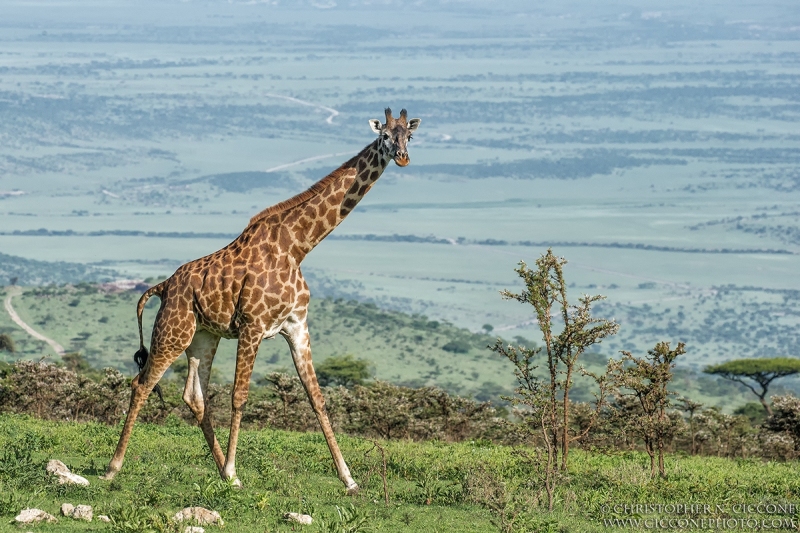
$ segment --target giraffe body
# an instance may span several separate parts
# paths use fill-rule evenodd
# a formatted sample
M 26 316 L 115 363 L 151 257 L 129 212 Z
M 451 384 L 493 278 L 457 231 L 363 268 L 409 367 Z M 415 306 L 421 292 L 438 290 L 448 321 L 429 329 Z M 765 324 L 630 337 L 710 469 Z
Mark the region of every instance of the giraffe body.
M 330 449 L 339 477 L 350 493 L 358 490 L 340 451 L 324 407 L 324 402 L 311 360 L 310 339 L 306 322 L 310 293 L 299 266 L 306 255 L 346 217 L 369 190 L 392 160 L 401 167 L 408 164 L 407 142 L 421 120 L 407 120 L 405 109 L 396 120 L 387 108 L 385 125 L 374 119 L 370 124 L 379 137 L 354 157 L 306 191 L 259 213 L 233 242 L 214 253 L 182 265 L 169 279 L 145 291 L 137 306 L 141 350 L 135 356 L 141 372 L 132 382 L 131 403 L 117 448 L 104 477 L 111 480 L 121 468 L 128 441 L 139 410 L 166 370 L 185 351 L 189 360 L 189 371 L 183 397 L 201 427 L 221 476 L 238 482 L 235 470 L 235 455 L 240 423 L 258 348 L 263 339 L 281 335 L 288 341 L 294 363 Z M 221 338 L 238 339 L 235 373 L 232 395 L 231 429 L 226 455 L 216 439 L 206 393 L 215 352 Z M 142 314 L 146 301 L 156 294 L 162 301 L 153 328 L 150 354 L 143 346 Z

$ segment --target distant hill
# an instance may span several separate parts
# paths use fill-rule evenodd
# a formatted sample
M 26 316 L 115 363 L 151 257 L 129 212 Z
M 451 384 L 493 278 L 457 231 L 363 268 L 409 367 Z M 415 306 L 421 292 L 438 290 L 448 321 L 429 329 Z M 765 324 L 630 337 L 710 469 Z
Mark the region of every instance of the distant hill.
M 116 272 L 109 269 L 91 266 L 79 263 L 38 261 L 0 253 L 0 285 L 10 284 L 12 278 L 16 278 L 16 285 L 39 285 L 87 282 L 106 282 L 122 276 Z

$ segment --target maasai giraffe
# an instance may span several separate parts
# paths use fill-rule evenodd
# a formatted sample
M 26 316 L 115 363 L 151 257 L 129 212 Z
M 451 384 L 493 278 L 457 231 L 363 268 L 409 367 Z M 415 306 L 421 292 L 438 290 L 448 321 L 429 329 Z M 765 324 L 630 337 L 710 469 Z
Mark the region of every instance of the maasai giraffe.
M 357 155 L 304 192 L 266 209 L 253 217 L 240 236 L 220 251 L 180 266 L 170 278 L 146 291 L 137 304 L 140 348 L 134 357 L 141 370 L 132 381 L 130 405 L 116 450 L 103 478 L 112 479 L 120 469 L 135 420 L 143 404 L 170 365 L 185 351 L 189 362 L 189 371 L 183 397 L 199 423 L 221 476 L 241 486 L 235 468 L 235 456 L 240 424 L 258 348 L 262 340 L 280 334 L 288 341 L 294 363 L 325 437 L 340 479 L 350 494 L 359 490 L 340 451 L 330 423 L 312 362 L 307 317 L 310 294 L 299 267 L 302 259 L 347 216 L 378 179 L 392 159 L 401 167 L 409 164 L 407 144 L 421 119 L 408 120 L 405 108 L 395 120 L 387 107 L 385 125 L 376 119 L 368 121 L 378 137 Z M 226 456 L 222 452 L 214 432 L 206 393 L 213 359 L 221 337 L 238 339 L 232 402 L 231 427 Z M 142 330 L 142 313 L 146 302 L 154 294 L 162 299 L 153 329 L 150 355 L 144 346 Z

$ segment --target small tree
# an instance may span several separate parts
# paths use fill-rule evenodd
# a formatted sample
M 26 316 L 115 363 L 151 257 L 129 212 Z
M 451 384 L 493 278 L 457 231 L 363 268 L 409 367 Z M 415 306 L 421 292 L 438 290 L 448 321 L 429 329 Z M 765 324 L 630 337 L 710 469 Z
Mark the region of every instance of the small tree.
M 766 399 L 769 385 L 776 379 L 800 373 L 800 359 L 785 357 L 777 358 L 753 359 L 742 359 L 729 361 L 718 365 L 713 365 L 704 369 L 705 373 L 719 376 L 723 378 L 743 384 L 755 394 L 769 416 L 773 414 L 772 410 Z
M 541 352 L 542 348 L 529 349 L 523 346 L 504 346 L 500 338 L 491 349 L 509 359 L 515 366 L 514 372 L 518 385 L 515 389 L 517 397 L 502 397 L 514 405 L 524 405 L 527 409 L 522 415 L 528 431 L 540 433 L 546 449 L 546 463 L 542 469 L 541 477 L 548 497 L 548 510 L 553 511 L 555 487 L 558 478 L 556 437 L 557 432 L 552 425 L 558 418 L 550 411 L 556 407 L 551 394 L 551 389 L 546 382 L 535 375 L 536 367 L 533 363 L 533 359 Z
M 629 427 L 643 439 L 647 453 L 650 457 L 651 475 L 655 477 L 655 458 L 658 454 L 658 469 L 661 476 L 665 477 L 664 456 L 664 449 L 667 438 L 671 435 L 673 423 L 665 411 L 670 404 L 667 386 L 672 377 L 672 369 L 676 358 L 685 353 L 684 343 L 679 343 L 675 350 L 670 350 L 669 343 L 659 342 L 654 349 L 648 351 L 648 358 L 635 358 L 630 352 L 623 352 L 623 359 L 609 362 L 611 379 L 620 390 L 626 389 L 632 391 L 626 395 L 635 398 L 641 410 L 639 420 L 630 421 Z
M 568 262 L 563 258 L 556 257 L 549 248 L 536 262 L 536 269 L 532 270 L 522 261 L 515 270 L 525 283 L 525 290 L 518 294 L 505 290 L 500 292 L 503 298 L 530 304 L 534 307 L 538 324 L 544 339 L 544 352 L 547 356 L 549 383 L 545 388 L 550 406 L 546 407 L 547 425 L 551 434 L 549 440 L 556 449 L 561 451 L 561 469 L 566 471 L 568 467 L 569 444 L 587 433 L 602 408 L 606 392 L 606 382 L 603 378 L 587 372 L 577 366 L 578 360 L 588 347 L 601 342 L 603 338 L 616 333 L 620 326 L 613 321 L 594 318 L 591 314 L 591 305 L 605 297 L 582 295 L 577 306 L 570 306 L 567 297 L 567 287 L 563 274 L 563 266 Z M 575 375 L 578 371 L 596 380 L 600 388 L 595 415 L 584 432 L 578 435 L 570 435 L 570 405 L 569 394 Z M 529 372 L 535 367 L 530 363 L 539 350 L 521 349 L 517 352 L 504 347 L 500 339 L 490 348 L 513 362 L 517 368 L 516 372 Z M 519 385 L 533 394 L 531 380 L 521 381 L 518 374 Z M 537 382 L 536 403 L 540 402 L 540 386 Z M 526 405 L 532 401 L 532 397 L 525 400 Z

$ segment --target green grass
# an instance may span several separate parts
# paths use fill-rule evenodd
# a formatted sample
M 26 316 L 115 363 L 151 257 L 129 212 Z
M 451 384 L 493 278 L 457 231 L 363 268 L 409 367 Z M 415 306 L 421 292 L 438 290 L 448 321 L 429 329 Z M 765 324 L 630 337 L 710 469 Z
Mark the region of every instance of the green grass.
M 199 504 L 218 510 L 226 522 L 225 529 L 245 532 L 288 531 L 292 528 L 281 519 L 286 511 L 306 512 L 330 522 L 336 515 L 336 505 L 368 519 L 373 531 L 441 531 L 464 532 L 497 531 L 500 512 L 508 519 L 516 514 L 516 531 L 549 531 L 580 532 L 605 530 L 603 518 L 625 517 L 624 513 L 604 512 L 604 505 L 632 503 L 721 505 L 725 511 L 713 513 L 713 518 L 736 516 L 731 506 L 737 503 L 797 503 L 800 498 L 800 464 L 682 456 L 667 456 L 667 479 L 649 479 L 647 456 L 636 451 L 606 455 L 575 450 L 571 456 L 571 471 L 557 492 L 554 513 L 548 513 L 535 468 L 511 448 L 482 442 L 448 443 L 381 442 L 387 453 L 389 505 L 384 505 L 378 454 L 370 441 L 339 435 L 342 451 L 362 489 L 358 495 L 349 498 L 335 475 L 325 441 L 319 433 L 295 433 L 267 430 L 242 432 L 238 453 L 238 471 L 245 489 L 235 492 L 219 481 L 199 429 L 174 421 L 162 426 L 136 425 L 123 469 L 111 483 L 97 479 L 112 454 L 120 428 L 80 423 L 55 423 L 7 414 L 0 416 L 0 532 L 17 530 L 7 523 L 24 507 L 38 507 L 55 515 L 63 502 L 93 505 L 96 514 L 119 516 L 172 515 L 185 506 Z M 89 488 L 68 488 L 51 483 L 43 474 L 45 462 L 53 458 L 61 459 L 75 472 L 90 479 Z M 97 523 L 85 524 L 61 518 L 58 524 L 37 526 L 36 531 L 103 531 L 111 528 Z M 30 452 L 28 461 L 9 461 L 3 454 L 21 447 Z M 303 530 L 321 531 L 316 524 Z

